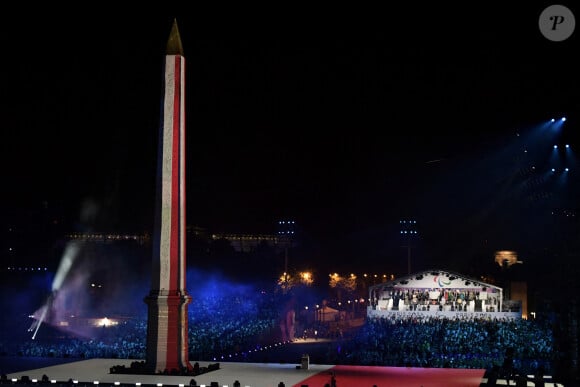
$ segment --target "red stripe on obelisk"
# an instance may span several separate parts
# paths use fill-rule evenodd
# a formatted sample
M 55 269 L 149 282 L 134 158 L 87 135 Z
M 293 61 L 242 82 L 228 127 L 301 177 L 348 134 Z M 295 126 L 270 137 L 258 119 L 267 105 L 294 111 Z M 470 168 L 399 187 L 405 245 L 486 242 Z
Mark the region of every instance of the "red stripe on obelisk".
M 181 192 L 180 171 L 179 172 L 181 154 L 180 153 L 180 144 L 181 106 L 180 102 L 181 86 L 180 65 L 179 56 L 175 56 L 174 81 L 173 107 L 172 150 L 172 186 L 171 209 L 172 213 L 171 218 L 170 276 L 169 281 L 170 291 L 174 291 L 178 290 L 178 278 L 180 249 L 180 197 Z
M 179 286 L 180 256 L 180 246 L 181 186 L 180 163 L 182 155 L 181 152 L 181 105 L 180 101 L 181 97 L 181 56 L 175 56 L 174 75 L 173 100 L 172 109 L 173 107 L 172 150 L 172 181 L 171 210 L 172 214 L 171 219 L 171 231 L 169 277 L 169 300 L 178 295 Z M 180 325 L 179 318 L 179 310 L 174 303 L 170 301 L 170 305 L 168 309 L 167 342 L 166 362 L 168 366 L 179 366 L 178 358 L 180 353 L 178 338 L 178 330 Z

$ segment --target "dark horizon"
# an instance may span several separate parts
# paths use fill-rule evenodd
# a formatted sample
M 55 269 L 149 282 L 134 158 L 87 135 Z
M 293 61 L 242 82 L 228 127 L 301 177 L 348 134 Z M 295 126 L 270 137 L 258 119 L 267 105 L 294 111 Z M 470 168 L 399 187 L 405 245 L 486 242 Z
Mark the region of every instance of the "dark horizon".
M 578 146 L 578 60 L 575 52 L 577 32 L 564 42 L 550 42 L 538 30 L 538 18 L 545 5 L 495 9 L 491 6 L 477 8 L 447 24 L 451 7 L 412 9 L 416 19 L 390 18 L 359 29 L 320 22 L 306 23 L 297 28 L 263 22 L 235 24 L 177 13 L 186 61 L 187 193 L 187 223 L 215 232 L 274 233 L 277 220 L 296 219 L 305 243 L 298 259 L 324 265 L 401 265 L 406 269 L 406 251 L 400 238 L 400 219 L 417 219 L 421 232 L 413 253 L 416 267 L 474 267 L 500 249 L 518 250 L 532 272 L 542 269 L 542 261 L 558 256 L 572 264 L 579 251 L 572 241 L 579 223 L 559 222 L 552 215 L 553 209 L 578 209 L 578 182 L 572 170 L 565 185 L 538 177 L 560 161 L 577 167 L 577 161 L 560 153 L 556 160 L 548 157 L 554 142 L 572 145 L 572 155 Z M 55 215 L 68 231 L 108 231 L 143 232 L 152 229 L 159 116 L 160 81 L 164 50 L 174 15 L 162 12 L 142 18 L 80 18 L 69 20 L 30 20 L 21 30 L 16 22 L 3 24 L 1 40 L 13 59 L 1 63 L 5 77 L 0 108 L 6 121 L 1 159 L 6 168 L 1 200 L 4 219 L 16 219 L 21 226 Z M 552 138 L 535 136 L 543 122 L 566 115 L 567 121 Z M 392 13 L 409 15 L 410 9 L 403 6 Z M 57 51 L 58 42 L 68 42 L 67 51 Z M 11 236 L 0 235 L 6 247 Z

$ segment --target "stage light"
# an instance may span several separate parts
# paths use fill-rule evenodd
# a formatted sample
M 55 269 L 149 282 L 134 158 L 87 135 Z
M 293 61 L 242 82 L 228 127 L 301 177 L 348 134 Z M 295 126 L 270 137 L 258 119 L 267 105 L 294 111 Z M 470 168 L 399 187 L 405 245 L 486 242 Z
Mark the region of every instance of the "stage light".
M 569 171 L 569 168 L 565 168 L 564 171 L 567 172 Z
M 554 122 L 555 122 L 555 119 L 553 118 L 549 121 Z
M 558 145 L 554 145 L 553 148 L 556 149 L 558 148 Z
M 551 171 L 554 172 L 555 172 L 555 168 L 552 168 Z
M 566 117 L 562 117 L 561 120 L 562 121 L 566 121 Z
M 568 150 L 570 148 L 569 144 L 566 144 L 565 146 Z

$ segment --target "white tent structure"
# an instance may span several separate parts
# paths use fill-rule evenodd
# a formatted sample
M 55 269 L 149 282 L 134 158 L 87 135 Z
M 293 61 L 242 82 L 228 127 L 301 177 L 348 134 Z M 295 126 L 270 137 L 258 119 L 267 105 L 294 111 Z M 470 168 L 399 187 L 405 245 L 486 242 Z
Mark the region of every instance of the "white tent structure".
M 338 321 L 339 317 L 339 310 L 330 307 L 326 305 L 319 308 L 316 312 L 316 321 L 321 322 L 329 322 Z
M 492 313 L 495 318 L 504 315 L 508 317 L 521 317 L 521 311 L 503 310 L 503 289 L 497 286 L 450 271 L 437 269 L 419 272 L 369 287 L 369 299 L 368 316 L 383 316 L 394 313 L 425 313 L 448 316 L 466 313 L 478 313 L 485 314 Z

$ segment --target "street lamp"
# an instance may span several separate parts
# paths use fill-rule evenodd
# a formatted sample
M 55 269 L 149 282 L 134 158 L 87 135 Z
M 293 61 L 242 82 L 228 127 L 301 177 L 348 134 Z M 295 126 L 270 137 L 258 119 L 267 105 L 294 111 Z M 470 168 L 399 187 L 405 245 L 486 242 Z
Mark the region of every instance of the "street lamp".
M 300 277 L 301 283 L 308 286 L 312 285 L 313 281 L 313 277 L 311 272 L 300 272 Z

